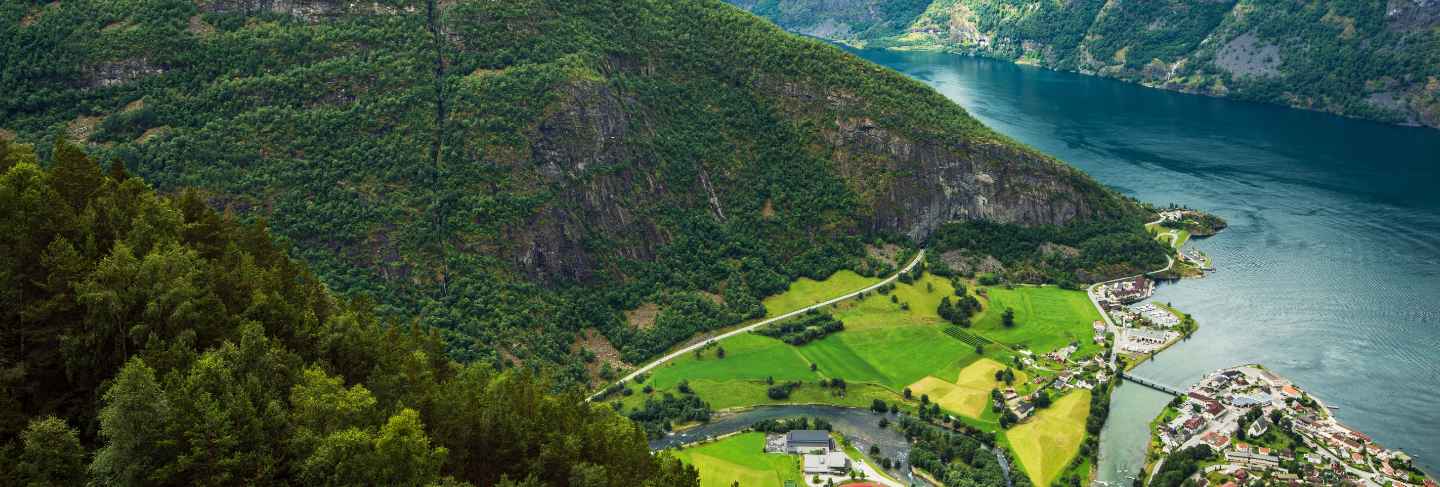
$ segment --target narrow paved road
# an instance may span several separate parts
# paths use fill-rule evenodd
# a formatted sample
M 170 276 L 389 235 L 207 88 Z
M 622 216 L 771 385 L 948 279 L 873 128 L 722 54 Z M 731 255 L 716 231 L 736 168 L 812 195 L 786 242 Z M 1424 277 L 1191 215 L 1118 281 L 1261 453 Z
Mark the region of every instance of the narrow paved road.
M 916 256 L 903 268 L 889 277 L 868 287 L 819 303 L 802 308 L 774 317 L 765 319 L 750 325 L 727 332 L 672 352 L 638 369 L 621 379 L 620 382 L 630 382 L 638 375 L 652 370 L 660 365 L 703 347 L 709 342 L 722 340 L 739 334 L 748 332 L 758 327 L 799 315 L 808 311 L 826 306 L 852 298 L 862 293 L 870 292 L 894 281 L 902 274 L 911 271 L 923 258 L 926 250 L 920 249 Z M 593 400 L 605 391 L 603 389 L 589 396 L 586 401 Z

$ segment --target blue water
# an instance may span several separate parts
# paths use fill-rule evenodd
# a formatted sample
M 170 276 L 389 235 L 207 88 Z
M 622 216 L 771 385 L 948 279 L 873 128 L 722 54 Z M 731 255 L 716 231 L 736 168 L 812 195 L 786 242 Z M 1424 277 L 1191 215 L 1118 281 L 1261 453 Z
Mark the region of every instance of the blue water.
M 940 53 L 856 51 L 860 55 L 931 85 L 995 130 L 1077 166 L 1105 184 L 1154 204 L 1178 203 L 1209 210 L 1227 219 L 1232 227 L 1218 236 L 1190 244 L 1213 256 L 1218 273 L 1158 289 L 1157 297 L 1193 314 L 1203 327 L 1199 334 L 1136 370 L 1138 374 L 1184 387 L 1219 367 L 1256 362 L 1265 364 L 1336 407 L 1338 419 L 1371 435 L 1381 444 L 1413 453 L 1430 472 L 1440 467 L 1440 130 L 1398 127 L 1273 106 L 1174 93 L 1106 79 L 1019 66 L 1005 62 Z M 1101 480 L 1124 480 L 1142 465 L 1147 424 L 1165 403 L 1165 396 L 1131 387 L 1118 391 L 1101 448 Z

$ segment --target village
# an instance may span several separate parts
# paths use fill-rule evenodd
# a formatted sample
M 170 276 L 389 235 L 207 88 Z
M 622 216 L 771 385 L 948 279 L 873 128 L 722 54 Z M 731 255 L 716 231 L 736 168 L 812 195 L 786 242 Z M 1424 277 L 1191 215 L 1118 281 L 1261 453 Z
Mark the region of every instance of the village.
M 1201 458 L 1198 471 L 1190 477 L 1196 486 L 1282 486 L 1315 485 L 1414 486 L 1434 487 L 1436 483 L 1417 470 L 1405 452 L 1384 448 L 1364 434 L 1335 420 L 1326 405 L 1289 381 L 1255 364 L 1214 371 L 1171 403 L 1154 423 L 1151 457 L 1159 460 L 1150 471 L 1159 472 L 1171 452 L 1191 451 L 1189 458 Z
M 1171 308 L 1152 302 L 1142 302 L 1154 295 L 1155 281 L 1145 275 L 1094 285 L 1089 292 L 1092 300 L 1104 314 L 1105 321 L 1097 321 L 1092 325 L 1095 333 L 1094 340 L 1098 343 L 1108 338 L 1114 341 L 1113 352 L 1129 357 L 1128 364 L 1133 365 L 1172 345 L 1195 330 L 1195 322 Z

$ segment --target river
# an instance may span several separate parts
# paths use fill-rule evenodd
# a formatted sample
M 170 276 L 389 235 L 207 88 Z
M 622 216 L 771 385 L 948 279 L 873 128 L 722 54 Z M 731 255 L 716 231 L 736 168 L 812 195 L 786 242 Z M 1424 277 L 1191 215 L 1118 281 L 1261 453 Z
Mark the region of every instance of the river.
M 1217 236 L 1190 244 L 1213 256 L 1218 273 L 1158 289 L 1156 297 L 1195 315 L 1203 330 L 1134 373 L 1185 388 L 1213 369 L 1245 363 L 1261 362 L 1333 405 L 1340 420 L 1373 436 L 1378 443 L 1412 453 L 1432 473 L 1440 466 L 1440 131 L 1386 125 L 1273 106 L 1175 93 L 1096 77 L 1050 71 L 992 60 L 940 53 L 851 51 L 931 85 L 997 131 L 1079 167 L 1103 183 L 1148 202 L 1187 204 L 1227 218 L 1231 228 Z M 1131 384 L 1117 390 L 1101 448 L 1100 480 L 1124 482 L 1143 462 L 1147 424 L 1166 402 L 1166 396 Z

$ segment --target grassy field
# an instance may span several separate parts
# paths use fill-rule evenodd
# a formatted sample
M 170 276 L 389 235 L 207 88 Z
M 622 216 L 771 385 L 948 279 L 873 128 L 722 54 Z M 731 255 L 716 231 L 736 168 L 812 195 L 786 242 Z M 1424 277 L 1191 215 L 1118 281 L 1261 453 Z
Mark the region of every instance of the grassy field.
M 1145 227 L 1154 235 L 1156 240 L 1170 244 L 1173 248 L 1178 249 L 1184 246 L 1188 241 L 1191 236 L 1191 232 L 1187 229 L 1178 229 L 1172 239 L 1170 232 L 1172 229 L 1155 224 L 1150 224 Z
M 880 281 L 881 279 L 862 276 L 850 270 L 842 270 L 821 281 L 817 281 L 807 278 L 801 278 L 791 284 L 789 288 L 783 293 L 766 298 L 762 302 L 766 309 L 768 316 L 774 316 L 815 304 L 852 292 L 857 291 Z
M 1065 346 L 1074 340 L 1080 344 L 1076 357 L 1082 357 L 1099 351 L 1100 347 L 1093 342 L 1092 322 L 1102 319 L 1084 292 L 1051 287 L 1019 286 L 1010 289 L 995 287 L 986 288 L 988 297 L 985 309 L 975 320 L 971 331 L 1001 343 L 1016 347 L 1026 347 L 1036 353 L 1046 353 Z M 1007 307 L 1014 310 L 1016 326 L 1009 328 L 1003 327 L 1002 314 Z
M 900 284 L 888 295 L 872 293 L 862 300 L 839 303 L 826 309 L 845 323 L 845 330 L 802 346 L 792 346 L 775 339 L 748 332 L 719 342 L 726 351 L 726 358 L 718 359 L 714 349 L 705 350 L 700 358 L 689 354 L 654 370 L 647 382 L 660 392 L 672 391 L 680 380 L 688 380 L 698 395 L 717 409 L 775 403 L 766 396 L 766 378 L 773 378 L 776 382 L 801 381 L 805 383 L 787 402 L 816 402 L 867 407 L 874 397 L 891 402 L 899 401 L 900 390 L 931 374 L 953 380 L 959 371 L 979 358 L 973 346 L 944 334 L 945 325 L 934 312 L 941 298 L 954 292 L 947 279 L 926 275 L 912 284 Z M 837 397 L 815 385 L 820 379 L 844 378 L 850 388 L 846 397 Z M 996 345 L 985 354 L 1006 364 L 1011 358 L 1010 351 Z M 631 385 L 638 393 L 622 399 L 627 410 L 644 402 L 639 386 Z M 809 370 L 813 362 L 818 370 Z
M 700 472 L 701 487 L 729 487 L 736 481 L 742 486 L 781 486 L 787 480 L 793 480 L 798 485 L 804 485 L 798 457 L 793 455 L 769 454 L 763 452 L 765 437 L 763 433 L 751 432 L 734 436 L 718 441 L 674 452 L 677 458 L 695 467 Z
M 925 377 L 910 386 L 915 395 L 926 394 L 934 402 L 947 411 L 975 419 L 981 419 L 988 408 L 991 389 L 1006 387 L 1004 382 L 995 380 L 994 375 L 996 371 L 1006 369 L 1005 365 L 988 358 L 982 358 L 963 368 L 954 382 L 932 376 Z M 1019 386 L 1027 381 L 1029 376 L 1023 372 L 1017 371 L 1015 385 Z
M 1085 434 L 1085 424 L 1089 413 L 1091 392 L 1082 390 L 1067 395 L 1055 401 L 1050 408 L 1041 410 L 1030 420 L 1009 430 L 1006 435 L 1013 451 L 1034 485 L 1047 486 L 1053 482 L 1077 454 Z

